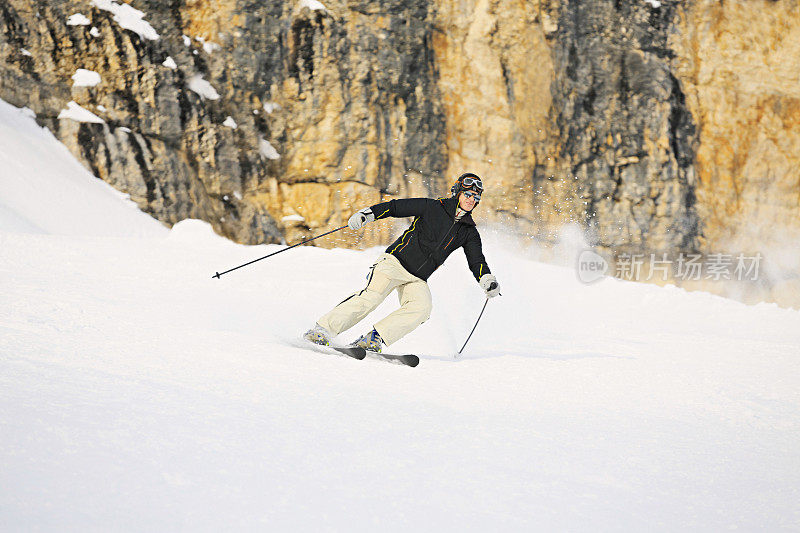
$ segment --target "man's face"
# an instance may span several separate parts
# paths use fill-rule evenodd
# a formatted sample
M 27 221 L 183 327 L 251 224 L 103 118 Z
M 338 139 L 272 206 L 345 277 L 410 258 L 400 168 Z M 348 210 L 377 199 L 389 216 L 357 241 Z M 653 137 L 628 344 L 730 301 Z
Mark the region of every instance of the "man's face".
M 462 191 L 459 195 L 459 205 L 463 210 L 470 211 L 474 209 L 477 204 L 477 201 L 473 195 L 478 194 L 472 191 L 471 191 Z

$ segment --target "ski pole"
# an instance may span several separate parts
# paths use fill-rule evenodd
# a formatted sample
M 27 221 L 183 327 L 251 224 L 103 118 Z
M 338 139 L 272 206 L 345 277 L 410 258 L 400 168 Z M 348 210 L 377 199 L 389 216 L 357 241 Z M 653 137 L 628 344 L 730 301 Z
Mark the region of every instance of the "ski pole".
M 349 227 L 345 225 L 317 236 L 310 238 L 278 251 L 272 253 L 244 264 L 225 271 L 221 273 L 217 272 L 211 277 L 218 279 L 225 274 L 267 258 L 278 254 L 298 246 L 322 237 Z
M 461 354 L 472 335 L 477 327 L 478 323 L 480 320 L 484 312 L 489 300 L 489 297 L 487 297 L 483 307 L 479 316 L 475 324 L 461 349 L 458 352 L 457 357 Z
M 476 321 L 475 325 L 470 333 L 461 349 L 458 352 L 455 357 L 458 358 L 464 349 L 467 343 L 470 339 L 476 328 L 484 312 L 490 298 L 487 296 L 486 300 L 477 320 Z M 498 293 L 499 296 L 502 296 L 502 293 Z M 494 284 L 490 287 L 493 288 Z

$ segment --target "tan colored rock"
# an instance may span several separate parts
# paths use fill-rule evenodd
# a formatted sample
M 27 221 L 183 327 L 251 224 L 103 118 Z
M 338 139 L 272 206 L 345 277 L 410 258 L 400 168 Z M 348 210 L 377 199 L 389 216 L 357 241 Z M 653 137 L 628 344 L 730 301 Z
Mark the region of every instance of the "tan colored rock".
M 183 34 L 194 38 L 201 37 L 205 42 L 218 43 L 223 42 L 223 35 L 233 29 L 241 26 L 243 19 L 237 9 L 238 3 L 227 0 L 186 0 L 182 6 Z
M 467 171 L 475 172 L 486 180 L 487 192 L 481 206 L 481 215 L 489 219 L 509 222 L 507 218 L 532 220 L 533 196 L 530 180 L 536 160 L 536 147 L 546 141 L 551 103 L 549 86 L 553 78 L 551 54 L 539 18 L 542 9 L 538 2 L 510 2 L 495 0 L 472 0 L 465 2 L 442 2 L 437 12 L 438 24 L 443 30 L 434 35 L 433 46 L 440 72 L 439 86 L 447 119 L 448 165 L 446 175 L 451 179 Z
M 257 206 L 262 210 L 270 213 L 279 222 L 288 243 L 294 243 L 345 225 L 351 214 L 358 209 L 383 201 L 375 189 L 357 182 L 325 183 L 299 183 L 291 184 L 274 182 L 270 184 L 269 191 L 255 194 L 245 198 L 245 202 Z M 385 242 L 389 237 L 393 228 L 391 224 L 378 223 L 367 226 L 358 232 L 347 229 L 315 241 L 316 245 L 326 247 L 368 247 L 377 242 Z
M 796 275 L 800 270 L 800 254 L 797 243 L 800 236 L 800 82 L 800 9 L 796 1 L 757 1 L 748 2 L 695 2 L 682 15 L 673 40 L 678 56 L 676 74 L 687 89 L 687 101 L 694 116 L 698 117 L 701 142 L 697 152 L 698 210 L 704 223 L 704 251 L 763 252 L 771 289 L 768 299 L 800 305 Z

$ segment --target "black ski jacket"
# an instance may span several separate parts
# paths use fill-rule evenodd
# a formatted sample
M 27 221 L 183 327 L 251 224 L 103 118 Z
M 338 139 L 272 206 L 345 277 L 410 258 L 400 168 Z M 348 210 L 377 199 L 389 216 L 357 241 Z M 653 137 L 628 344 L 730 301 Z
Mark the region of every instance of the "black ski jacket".
M 391 217 L 414 217 L 412 224 L 395 242 L 386 249 L 387 253 L 394 255 L 405 269 L 413 275 L 425 280 L 442 264 L 452 252 L 458 248 L 463 248 L 470 269 L 477 280 L 483 275 L 491 272 L 482 252 L 481 240 L 474 221 L 468 212 L 456 223 L 457 197 L 435 199 L 419 198 L 393 200 L 370 206 L 376 220 Z

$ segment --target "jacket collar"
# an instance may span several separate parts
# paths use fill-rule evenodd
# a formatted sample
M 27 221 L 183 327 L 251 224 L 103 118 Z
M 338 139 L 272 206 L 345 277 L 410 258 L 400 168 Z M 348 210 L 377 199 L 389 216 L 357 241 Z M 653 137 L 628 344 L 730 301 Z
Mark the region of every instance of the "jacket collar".
M 450 217 L 452 219 L 456 218 L 455 217 L 457 206 L 457 197 L 452 196 L 447 198 L 440 198 L 439 201 L 442 206 Z M 461 223 L 472 226 L 476 226 L 470 212 L 461 217 L 459 221 Z

